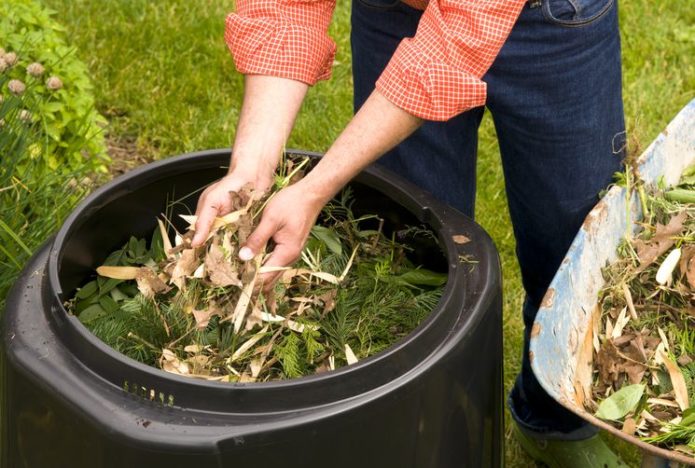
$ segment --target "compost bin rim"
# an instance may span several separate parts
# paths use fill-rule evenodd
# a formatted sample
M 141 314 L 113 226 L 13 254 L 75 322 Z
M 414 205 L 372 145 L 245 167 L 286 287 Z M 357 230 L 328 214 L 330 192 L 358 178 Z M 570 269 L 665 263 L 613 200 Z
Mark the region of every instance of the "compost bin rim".
M 428 347 L 414 363 L 398 366 L 398 372 L 382 372 L 383 379 L 376 379 L 356 391 L 362 393 L 386 384 L 394 378 L 410 374 L 414 376 L 424 370 L 422 365 L 454 336 L 465 334 L 483 319 L 482 314 L 476 314 L 481 299 L 489 289 L 496 286 L 495 282 L 487 281 L 480 285 L 480 280 L 498 276 L 493 267 L 497 261 L 494 245 L 484 230 L 455 210 L 444 205 L 411 184 L 379 167 L 369 167 L 355 179 L 372 181 L 370 187 L 388 196 L 393 196 L 392 189 L 402 193 L 403 200 L 394 200 L 437 230 L 449 265 L 449 278 L 441 299 L 430 315 L 412 332 L 389 348 L 354 365 L 343 367 L 334 371 L 287 380 L 255 383 L 223 383 L 198 380 L 174 375 L 138 362 L 123 355 L 102 342 L 88 331 L 75 317 L 70 317 L 63 307 L 58 269 L 61 258 L 60 252 L 74 230 L 80 228 L 80 216 L 88 216 L 118 197 L 126 188 L 139 187 L 181 172 L 181 164 L 195 165 L 199 169 L 221 167 L 218 158 L 229 157 L 230 152 L 227 148 L 186 154 L 161 160 L 136 169 L 113 180 L 91 194 L 73 211 L 59 231 L 49 253 L 47 267 L 49 280 L 45 282 L 44 294 L 55 307 L 45 309 L 56 309 L 47 315 L 56 332 L 74 339 L 63 341 L 63 345 L 75 353 L 75 341 L 83 340 L 113 363 L 125 368 L 134 369 L 143 381 L 137 383 L 158 388 L 175 386 L 184 383 L 191 388 L 218 393 L 237 391 L 260 393 L 302 388 L 323 384 L 334 390 L 326 394 L 330 401 L 352 397 L 356 392 L 336 392 L 335 387 L 336 382 L 361 380 L 348 378 L 374 368 L 387 370 L 396 357 L 424 335 L 439 332 L 444 337 Z M 449 321 L 455 332 L 438 330 L 443 327 L 446 305 L 458 299 L 462 306 Z M 481 261 L 472 272 L 458 266 L 458 256 L 474 251 Z M 88 365 L 89 359 L 82 363 L 95 374 L 117 386 L 124 381 Z M 464 233 L 476 241 L 461 245 L 455 243 L 451 235 Z M 320 156 L 320 154 L 288 149 L 289 154 Z M 411 205 L 417 205 L 422 213 L 415 212 Z M 463 309 L 471 312 L 464 316 Z M 122 185 L 121 190 L 112 190 Z M 311 405 L 319 403 L 314 399 Z

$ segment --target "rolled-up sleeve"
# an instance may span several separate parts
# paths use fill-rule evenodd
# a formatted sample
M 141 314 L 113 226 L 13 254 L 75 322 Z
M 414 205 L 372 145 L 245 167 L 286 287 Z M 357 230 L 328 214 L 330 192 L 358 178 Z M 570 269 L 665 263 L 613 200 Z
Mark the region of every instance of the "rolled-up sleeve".
M 472 108 L 483 105 L 486 99 L 486 85 L 481 79 L 491 65 L 508 36 L 526 0 L 430 0 L 422 16 L 415 36 L 403 40 L 376 84 L 376 89 L 394 104 L 412 114 L 424 119 L 443 121 Z
M 226 21 L 225 39 L 233 57 L 237 70 L 244 74 L 258 74 L 276 76 L 296 80 L 312 85 L 320 80 L 329 78 L 336 51 L 336 45 L 327 32 L 335 6 L 335 0 L 237 0 L 236 12 L 229 14 Z

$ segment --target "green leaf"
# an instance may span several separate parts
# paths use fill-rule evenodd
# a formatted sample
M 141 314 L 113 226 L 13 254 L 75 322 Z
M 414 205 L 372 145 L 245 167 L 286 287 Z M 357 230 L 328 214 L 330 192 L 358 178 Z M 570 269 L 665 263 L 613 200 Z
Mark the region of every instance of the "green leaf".
M 83 311 L 92 305 L 97 304 L 99 299 L 97 295 L 92 295 L 94 296 L 89 297 L 84 300 L 76 301 L 73 312 L 74 314 L 79 315 Z
M 161 261 L 166 259 L 166 254 L 164 250 L 163 240 L 160 229 L 155 229 L 151 241 L 151 245 L 149 254 L 156 262 Z
M 83 286 L 77 293 L 75 296 L 76 299 L 85 299 L 93 295 L 97 292 L 97 281 L 91 281 Z
M 117 286 L 110 291 L 110 295 L 113 300 L 119 302 L 130 298 L 128 296 L 121 291 Z
M 59 111 L 64 107 L 64 104 L 60 102 L 47 102 L 43 104 L 42 109 L 43 112 L 51 113 Z
M 635 409 L 639 403 L 644 393 L 645 385 L 641 384 L 635 384 L 624 387 L 616 392 L 612 395 L 601 402 L 595 416 L 599 418 L 609 420 L 618 420 L 622 418 L 627 414 Z
M 100 318 L 104 317 L 107 313 L 99 304 L 95 304 L 85 309 L 85 310 L 80 313 L 78 318 L 82 323 L 86 325 Z
M 441 286 L 446 284 L 448 276 L 446 273 L 440 273 L 422 268 L 420 269 L 416 269 L 410 270 L 396 277 L 397 280 L 416 286 Z
M 114 288 L 123 282 L 123 280 L 116 279 L 112 278 L 104 279 L 106 278 L 98 278 L 101 280 L 106 280 L 102 282 L 99 282 L 99 297 L 103 296 L 108 293 Z
M 99 304 L 106 313 L 111 314 L 117 312 L 120 308 L 116 301 L 110 296 L 104 296 L 99 299 Z
M 691 427 L 689 426 L 695 427 L 695 407 L 692 407 L 685 410 L 682 415 L 682 419 L 679 425 Z
M 338 256 L 342 255 L 342 245 L 338 236 L 335 232 L 323 226 L 314 226 L 311 232 L 314 236 L 326 245 L 326 247 Z

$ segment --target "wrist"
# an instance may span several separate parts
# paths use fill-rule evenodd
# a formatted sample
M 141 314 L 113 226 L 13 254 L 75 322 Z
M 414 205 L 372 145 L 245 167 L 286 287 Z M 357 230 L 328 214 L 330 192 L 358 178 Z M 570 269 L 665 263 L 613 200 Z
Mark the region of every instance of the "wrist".
M 332 199 L 342 186 L 334 184 L 331 180 L 322 179 L 314 170 L 309 172 L 302 180 L 294 184 L 295 189 L 301 194 L 306 204 L 313 210 L 318 212 Z
M 251 156 L 250 154 L 235 150 L 231 159 L 228 174 L 244 179 L 258 187 L 267 188 L 273 183 L 275 170 L 279 161 L 279 157 L 259 156 L 255 155 Z

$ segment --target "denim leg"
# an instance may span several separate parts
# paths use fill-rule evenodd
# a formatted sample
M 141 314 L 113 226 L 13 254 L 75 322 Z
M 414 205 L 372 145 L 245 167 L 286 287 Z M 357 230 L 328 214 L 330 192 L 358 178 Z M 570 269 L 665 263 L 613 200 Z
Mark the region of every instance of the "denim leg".
M 477 148 L 477 130 L 483 115 L 483 108 L 478 108 L 460 115 L 446 122 L 426 122 L 412 135 L 394 149 L 385 154 L 377 163 L 399 174 L 470 217 L 474 216 L 475 192 L 475 171 Z M 401 3 L 391 7 L 376 8 L 365 5 L 363 0 L 352 0 L 352 25 L 351 42 L 353 59 L 354 102 L 355 110 L 359 109 L 374 89 L 374 84 L 387 64 L 402 38 L 414 36 L 422 12 L 409 7 Z M 369 0 L 373 5 L 376 0 Z
M 527 295 L 523 310 L 525 330 L 522 369 L 509 400 L 512 415 L 522 428 L 548 438 L 581 439 L 592 435 L 595 429 L 554 401 L 540 386 L 531 369 L 528 352 L 529 334 L 543 295 L 586 215 L 598 200 L 599 192 L 610 184 L 613 174 L 620 170 L 624 137 L 624 122 L 621 89 L 621 70 L 617 7 L 613 0 L 542 0 L 542 7 L 532 9 L 527 5 L 503 49 L 484 79 L 488 84 L 488 106 L 493 116 L 500 144 L 507 192 L 524 287 Z

